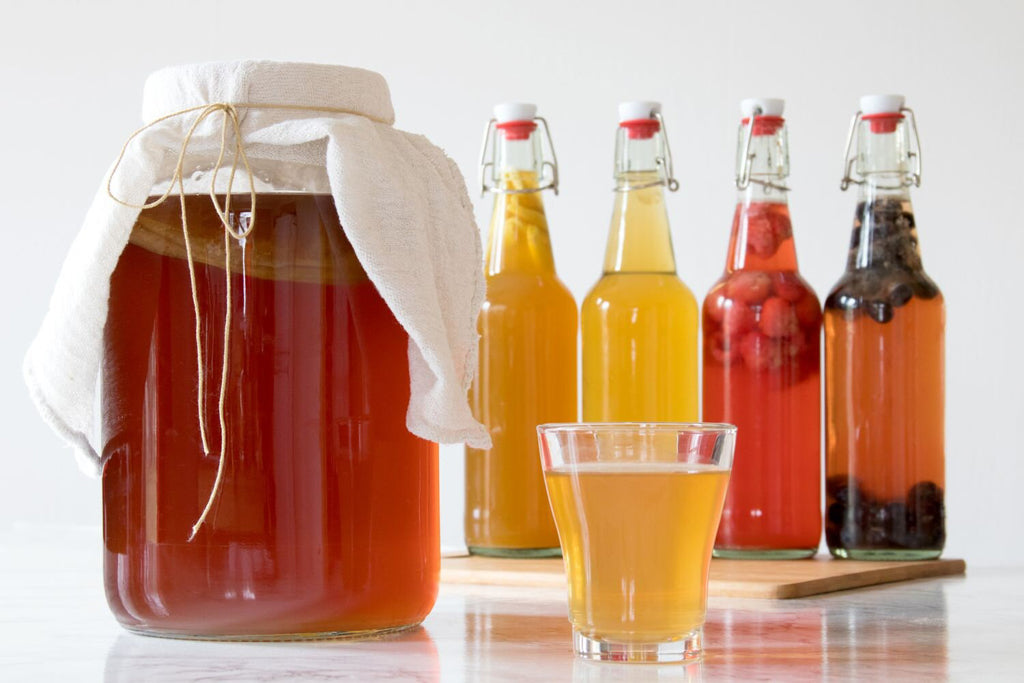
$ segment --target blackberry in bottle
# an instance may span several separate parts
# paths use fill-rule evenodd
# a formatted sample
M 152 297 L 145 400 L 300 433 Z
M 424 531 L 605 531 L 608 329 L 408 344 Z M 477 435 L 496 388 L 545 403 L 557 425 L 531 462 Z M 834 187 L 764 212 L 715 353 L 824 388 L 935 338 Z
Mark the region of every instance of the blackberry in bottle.
M 826 460 L 826 542 L 835 557 L 869 560 L 911 560 L 939 558 L 945 542 L 944 471 L 944 302 L 939 289 L 923 269 L 909 189 L 920 185 L 920 152 L 913 112 L 905 107 L 902 95 L 865 96 L 851 128 L 842 189 L 856 182 L 859 193 L 846 269 L 826 299 L 824 315 L 825 345 Z

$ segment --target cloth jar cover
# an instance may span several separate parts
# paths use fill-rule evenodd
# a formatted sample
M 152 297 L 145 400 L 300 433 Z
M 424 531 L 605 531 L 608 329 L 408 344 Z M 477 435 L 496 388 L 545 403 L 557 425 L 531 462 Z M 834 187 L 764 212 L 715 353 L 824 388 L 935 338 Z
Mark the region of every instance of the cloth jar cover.
M 381 75 L 361 69 L 325 65 L 246 61 L 173 67 L 151 74 L 145 85 L 143 119 L 152 124 L 131 141 L 117 167 L 111 167 L 66 258 L 41 327 L 24 360 L 24 375 L 34 402 L 49 424 L 73 445 L 82 466 L 95 472 L 101 464 L 95 412 L 111 275 L 141 210 L 113 201 L 107 190 L 126 204 L 142 205 L 160 182 L 171 178 L 185 136 L 205 105 L 227 103 L 236 107 L 246 154 L 255 165 L 262 159 L 305 164 L 325 170 L 341 224 L 365 271 L 408 334 L 411 394 L 406 420 L 409 431 L 431 441 L 488 447 L 490 438 L 468 409 L 467 392 L 477 365 L 477 316 L 484 294 L 480 241 L 463 178 L 454 162 L 422 136 L 397 130 L 387 84 Z M 209 116 L 197 126 L 186 154 L 216 154 L 222 137 L 220 116 Z M 240 178 L 233 191 L 248 192 L 248 180 Z

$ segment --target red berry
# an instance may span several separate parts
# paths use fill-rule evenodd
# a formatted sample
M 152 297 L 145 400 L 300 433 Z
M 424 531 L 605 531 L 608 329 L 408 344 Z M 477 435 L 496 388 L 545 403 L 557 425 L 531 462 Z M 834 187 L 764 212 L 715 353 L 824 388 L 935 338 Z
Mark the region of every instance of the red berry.
M 716 332 L 711 337 L 709 343 L 710 351 L 713 358 L 720 363 L 727 365 L 738 359 L 740 354 L 740 349 L 738 345 L 730 341 L 729 337 L 721 332 Z
M 790 303 L 779 297 L 771 297 L 765 301 L 761 308 L 760 323 L 760 329 L 766 335 L 773 338 L 779 338 L 791 336 L 799 330 L 799 323 L 795 310 Z
M 790 302 L 794 302 L 803 298 L 808 289 L 798 274 L 791 272 L 780 272 L 773 275 L 774 292 L 782 298 Z
M 781 204 L 779 205 L 773 205 L 768 211 L 772 228 L 773 235 L 777 245 L 781 245 L 781 243 L 792 236 L 792 228 L 791 221 L 788 214 L 788 208 Z
M 731 337 L 736 338 L 755 327 L 757 323 L 757 316 L 754 310 L 737 300 L 727 300 L 727 304 L 725 308 L 722 323 L 722 331 Z
M 808 291 L 804 297 L 797 302 L 794 306 L 797 318 L 802 327 L 816 329 L 820 324 L 822 315 L 819 303 L 813 292 Z
M 770 224 L 766 221 L 756 221 L 751 218 L 748 222 L 747 227 L 747 252 L 762 258 L 769 258 L 776 252 L 778 247 Z
M 771 292 L 772 282 L 770 276 L 764 272 L 748 271 L 741 271 L 733 275 L 726 284 L 725 291 L 728 297 L 747 304 L 757 304 L 763 301 Z
M 768 258 L 774 255 L 783 241 L 792 236 L 792 229 L 788 214 L 788 209 L 784 205 L 771 203 L 752 204 L 745 212 L 747 247 L 748 252 L 763 258 Z
M 791 336 L 782 341 L 782 354 L 784 358 L 794 359 L 803 352 L 807 345 L 805 334 L 799 330 Z
M 725 312 L 725 308 L 729 303 L 724 294 L 724 286 L 715 286 L 709 293 L 705 300 L 704 309 L 706 317 L 716 323 L 721 323 Z
M 755 331 L 748 334 L 741 343 L 741 352 L 746 365 L 751 369 L 757 371 L 776 370 L 782 365 L 782 353 L 779 341 L 768 337 Z

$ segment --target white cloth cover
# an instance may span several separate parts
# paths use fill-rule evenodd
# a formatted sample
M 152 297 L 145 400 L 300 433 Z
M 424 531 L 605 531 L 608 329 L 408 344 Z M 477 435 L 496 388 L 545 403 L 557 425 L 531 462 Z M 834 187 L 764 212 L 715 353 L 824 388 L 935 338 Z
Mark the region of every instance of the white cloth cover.
M 412 433 L 432 441 L 487 447 L 490 440 L 485 428 L 472 417 L 466 395 L 477 366 L 477 316 L 484 294 L 480 241 L 463 178 L 453 161 L 424 137 L 397 130 L 387 84 L 381 75 L 360 69 L 324 65 L 244 61 L 174 67 L 151 74 L 144 91 L 143 119 L 148 122 L 176 111 L 214 103 L 237 104 L 245 148 L 255 164 L 262 157 L 310 164 L 310 150 L 325 150 L 315 163 L 324 165 L 342 226 L 366 272 L 410 337 L 409 354 L 411 389 L 406 425 Z M 110 278 L 139 213 L 110 199 L 105 178 L 64 263 L 44 321 L 24 360 L 24 375 L 34 402 L 48 423 L 74 447 L 82 467 L 97 472 L 101 464 L 96 409 L 103 335 L 107 314 Z M 112 182 L 113 195 L 130 204 L 144 204 L 155 184 L 170 177 L 185 133 L 198 112 L 174 117 L 148 128 L 130 145 Z M 188 153 L 214 153 L 221 143 L 221 117 L 213 114 L 198 127 Z M 242 107 L 246 104 L 279 104 L 350 111 L 345 113 Z M 248 191 L 244 171 L 236 182 L 235 191 Z

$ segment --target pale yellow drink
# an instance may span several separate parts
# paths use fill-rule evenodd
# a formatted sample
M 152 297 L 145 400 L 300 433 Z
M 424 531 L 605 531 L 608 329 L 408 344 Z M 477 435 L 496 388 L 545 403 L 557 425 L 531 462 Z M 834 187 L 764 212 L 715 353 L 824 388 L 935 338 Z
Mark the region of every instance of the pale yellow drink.
M 547 488 L 560 539 L 568 576 L 570 620 L 577 631 L 593 639 L 626 642 L 649 643 L 680 638 L 700 628 L 705 618 L 707 573 L 730 472 L 712 465 L 665 462 L 594 462 L 553 468 L 545 473 Z
M 699 312 L 694 295 L 676 274 L 676 270 L 663 191 L 655 171 L 620 173 L 602 276 L 587 296 L 581 308 L 582 332 L 583 421 L 592 422 L 655 421 L 664 422 L 690 422 L 698 418 L 698 374 L 697 363 Z

